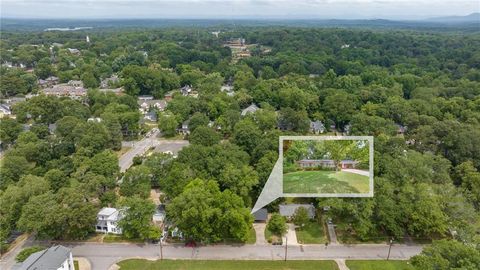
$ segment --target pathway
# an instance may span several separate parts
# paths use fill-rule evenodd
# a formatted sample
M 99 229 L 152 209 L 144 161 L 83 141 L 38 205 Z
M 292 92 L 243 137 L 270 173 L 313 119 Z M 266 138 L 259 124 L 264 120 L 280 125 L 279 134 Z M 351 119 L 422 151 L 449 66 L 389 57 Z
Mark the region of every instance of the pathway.
M 34 241 L 34 236 L 25 234 L 21 236 L 12 244 L 14 245 L 7 253 L 3 254 L 2 255 L 0 262 L 0 269 L 11 269 L 16 262 L 15 258 L 22 249 L 26 247 L 32 246 Z
M 287 222 L 288 228 L 286 235 L 282 238 L 284 244 L 287 243 L 289 247 L 290 246 L 296 246 L 300 245 L 298 243 L 296 234 L 295 229 L 295 225 L 292 223 L 288 223 Z M 288 244 L 287 241 L 286 241 L 287 239 L 285 238 L 288 238 Z
M 265 233 L 266 223 L 254 223 L 253 226 L 254 230 L 255 228 L 256 236 L 256 241 L 255 245 L 267 245 L 268 243 L 265 238 Z
M 349 269 L 346 264 L 345 259 L 335 259 L 336 264 L 337 263 L 339 270 L 349 270 Z
M 334 224 L 327 224 L 328 231 L 330 243 L 331 244 L 335 245 L 338 244 L 336 235 L 335 228 Z

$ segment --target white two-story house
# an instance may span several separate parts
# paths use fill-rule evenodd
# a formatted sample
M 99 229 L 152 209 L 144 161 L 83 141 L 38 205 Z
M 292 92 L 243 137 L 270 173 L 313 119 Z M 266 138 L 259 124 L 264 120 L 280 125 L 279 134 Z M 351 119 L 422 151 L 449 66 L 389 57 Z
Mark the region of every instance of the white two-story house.
M 114 208 L 105 207 L 100 210 L 97 215 L 97 218 L 96 231 L 99 232 L 117 234 L 121 234 L 122 232 L 121 228 L 118 227 L 118 223 L 123 217 L 123 210 L 118 210 Z

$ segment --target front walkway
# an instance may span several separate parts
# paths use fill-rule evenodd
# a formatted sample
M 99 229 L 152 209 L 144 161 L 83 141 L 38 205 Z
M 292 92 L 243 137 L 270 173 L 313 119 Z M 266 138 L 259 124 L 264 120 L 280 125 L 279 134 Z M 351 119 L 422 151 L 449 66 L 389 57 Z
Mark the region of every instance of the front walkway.
M 345 259 L 335 259 L 335 263 L 336 262 L 339 269 L 340 270 L 349 270 L 349 269 L 346 264 Z
M 286 235 L 282 238 L 283 244 L 287 243 L 290 247 L 292 245 L 297 246 L 299 245 L 297 239 L 295 228 L 295 225 L 291 223 L 287 223 L 288 227 L 288 229 Z M 287 238 L 289 239 L 286 239 Z

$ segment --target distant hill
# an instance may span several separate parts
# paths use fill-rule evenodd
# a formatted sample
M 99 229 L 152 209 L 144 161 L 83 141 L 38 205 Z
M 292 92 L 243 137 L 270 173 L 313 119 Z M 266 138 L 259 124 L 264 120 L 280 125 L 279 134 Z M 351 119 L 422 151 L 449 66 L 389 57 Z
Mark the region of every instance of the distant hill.
M 480 23 L 480 13 L 474 13 L 464 16 L 452 16 L 440 17 L 430 18 L 425 21 L 435 22 L 452 23 L 456 23 L 475 22 Z

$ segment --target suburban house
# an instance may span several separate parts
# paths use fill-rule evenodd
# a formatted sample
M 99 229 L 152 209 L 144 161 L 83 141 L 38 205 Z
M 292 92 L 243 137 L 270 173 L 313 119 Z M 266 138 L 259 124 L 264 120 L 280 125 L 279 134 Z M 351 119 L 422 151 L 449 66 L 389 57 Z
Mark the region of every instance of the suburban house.
M 173 98 L 173 92 L 171 91 L 169 92 L 167 92 L 164 96 L 165 101 L 167 101 L 167 102 L 172 100 Z
M 297 161 L 298 166 L 302 168 L 314 168 L 318 167 L 329 168 L 334 168 L 335 166 L 334 160 L 328 159 L 320 159 L 314 160 L 308 159 L 305 159 Z M 359 162 L 358 161 L 350 160 L 343 160 L 339 162 L 341 168 L 344 169 L 355 169 Z
M 10 105 L 6 104 L 0 104 L 0 118 L 2 118 L 8 116 L 8 117 L 12 115 L 12 113 Z
M 182 87 L 181 86 L 180 92 L 181 92 L 183 96 L 188 96 L 192 91 L 192 87 L 190 85 L 186 85 Z
M 79 52 L 81 51 L 75 48 L 68 48 L 66 49 L 70 52 L 69 53 L 76 55 L 80 55 L 81 52 Z
M 142 99 L 139 97 L 138 101 L 139 109 L 142 114 L 145 114 L 154 108 L 158 110 L 159 111 L 164 111 L 167 105 L 167 103 L 165 100 L 161 100 L 153 99 L 153 96 L 152 99 Z
M 187 120 L 183 122 L 181 128 L 177 129 L 177 132 L 181 134 L 186 135 L 190 134 L 189 125 L 189 120 Z
M 259 108 L 257 105 L 253 104 L 250 105 L 250 106 L 242 110 L 241 115 L 242 116 L 246 116 L 246 115 L 251 113 L 255 113 Z
M 309 204 L 280 204 L 279 207 L 279 211 L 280 215 L 285 217 L 289 219 L 293 217 L 295 213 L 298 208 L 302 207 L 306 209 L 310 218 L 313 219 L 315 216 L 315 208 L 313 205 Z
M 50 96 L 65 97 L 69 97 L 72 99 L 79 99 L 87 95 L 87 90 L 83 87 L 83 83 L 82 81 L 74 80 L 70 80 L 68 83 L 64 84 L 59 84 L 51 86 L 52 87 L 45 88 L 41 91 L 46 95 Z
M 59 78 L 54 76 L 51 76 L 47 78 L 43 80 L 44 79 L 39 79 L 38 82 L 39 86 L 43 88 L 50 87 L 59 83 Z
M 320 121 L 316 120 L 318 121 L 310 121 L 310 132 L 314 134 L 317 134 L 324 133 L 326 129 L 325 128 L 324 124 Z
M 14 265 L 12 269 L 15 270 L 74 270 L 74 264 L 71 249 L 65 247 L 60 245 L 57 245 L 41 251 L 36 252 L 30 255 L 24 262 Z
M 111 77 L 103 79 L 100 84 L 100 88 L 105 89 L 109 88 L 114 85 L 118 83 L 120 81 L 118 76 L 116 75 L 112 75 Z
M 118 221 L 120 221 L 123 217 L 123 212 L 122 210 L 118 210 L 115 208 L 104 207 L 98 212 L 97 217 L 96 231 L 99 232 L 117 234 L 121 234 L 122 232 L 121 228 L 118 227 Z
M 255 223 L 256 222 L 261 222 L 265 223 L 267 221 L 268 217 L 268 210 L 266 208 L 262 208 L 253 213 Z

